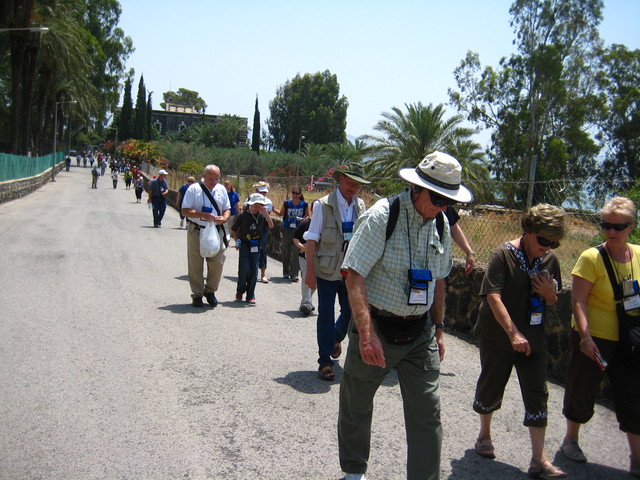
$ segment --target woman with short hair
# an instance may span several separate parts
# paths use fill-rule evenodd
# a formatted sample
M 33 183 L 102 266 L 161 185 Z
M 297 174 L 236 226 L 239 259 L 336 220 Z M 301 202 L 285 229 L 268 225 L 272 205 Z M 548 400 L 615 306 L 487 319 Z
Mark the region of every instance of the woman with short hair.
M 573 270 L 572 303 L 573 313 L 570 336 L 570 361 L 568 367 L 563 412 L 567 422 L 567 431 L 560 450 L 572 461 L 583 463 L 587 460 L 578 443 L 579 427 L 590 420 L 594 412 L 594 403 L 605 372 L 608 376 L 612 387 L 615 410 L 620 430 L 626 433 L 630 449 L 630 473 L 640 478 L 640 341 L 634 346 L 629 336 L 629 330 L 635 326 L 640 336 L 640 298 L 638 284 L 640 277 L 640 246 L 628 243 L 628 238 L 636 223 L 636 207 L 630 199 L 623 197 L 615 197 L 605 204 L 601 211 L 601 224 L 605 240 L 600 246 L 589 248 L 581 254 Z
M 491 437 L 491 421 L 493 413 L 501 407 L 505 387 L 514 365 L 518 374 L 525 410 L 523 425 L 528 427 L 533 449 L 528 474 L 536 478 L 563 478 L 567 475 L 548 460 L 544 451 L 548 393 L 546 382 L 547 351 L 545 342 L 546 306 L 557 303 L 557 292 L 561 287 L 560 263 L 552 250 L 557 248 L 565 234 L 565 212 L 561 208 L 542 203 L 529 209 L 521 219 L 522 235 L 499 246 L 492 252 L 480 290 L 480 296 L 485 298 L 481 305 L 475 329 L 480 341 L 481 374 L 478 380 L 473 407 L 480 416 L 480 430 L 475 447 L 476 453 L 486 458 L 495 459 L 495 451 Z

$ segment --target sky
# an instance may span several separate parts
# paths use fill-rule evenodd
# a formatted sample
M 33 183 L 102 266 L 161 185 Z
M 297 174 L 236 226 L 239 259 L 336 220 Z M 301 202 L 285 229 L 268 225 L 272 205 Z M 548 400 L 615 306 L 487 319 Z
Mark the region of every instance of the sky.
M 181 88 L 197 91 L 207 104 L 206 114 L 230 114 L 248 118 L 249 128 L 253 123 L 255 100 L 257 95 L 263 129 L 269 114 L 269 102 L 275 97 L 277 88 L 296 76 L 328 70 L 337 76 L 341 92 L 349 101 L 346 133 L 353 137 L 375 133 L 374 126 L 393 106 L 405 110 L 405 104 L 448 104 L 448 88 L 457 88 L 453 72 L 469 50 L 478 52 L 483 66 L 498 66 L 499 58 L 513 54 L 515 34 L 509 24 L 510 0 L 200 0 L 120 0 L 122 11 L 119 26 L 132 39 L 135 52 L 127 59 L 127 68 L 135 71 L 132 93 L 134 102 L 141 73 L 147 90 L 152 92 L 153 109 L 160 109 L 164 92 Z M 620 43 L 631 49 L 640 49 L 640 0 L 605 0 L 604 19 L 600 26 L 600 34 L 605 44 Z M 453 107 L 447 106 L 447 118 L 457 113 Z M 481 136 L 475 139 L 484 145 L 488 138 Z

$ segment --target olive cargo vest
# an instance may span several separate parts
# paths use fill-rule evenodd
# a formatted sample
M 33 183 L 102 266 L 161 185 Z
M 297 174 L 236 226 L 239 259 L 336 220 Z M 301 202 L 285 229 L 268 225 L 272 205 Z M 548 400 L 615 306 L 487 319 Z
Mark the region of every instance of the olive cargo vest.
M 343 243 L 342 220 L 340 214 L 336 191 L 320 199 L 319 201 L 322 207 L 323 223 L 319 241 L 316 248 L 316 254 L 314 260 L 314 267 L 316 276 L 325 280 L 332 281 L 341 280 L 340 268 L 344 258 L 344 252 L 342 251 Z M 357 197 L 354 197 L 354 221 L 364 213 L 365 209 L 364 201 Z

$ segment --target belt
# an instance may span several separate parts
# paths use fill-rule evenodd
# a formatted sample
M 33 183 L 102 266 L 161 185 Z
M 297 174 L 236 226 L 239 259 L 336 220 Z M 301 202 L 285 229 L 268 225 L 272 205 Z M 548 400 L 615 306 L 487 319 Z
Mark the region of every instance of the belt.
M 202 226 L 192 221 L 188 220 L 187 221 L 187 222 L 193 224 L 195 228 L 195 230 L 199 230 L 198 231 L 205 228 L 205 226 Z
M 379 309 L 370 304 L 370 312 L 373 316 L 377 317 L 394 319 L 399 320 L 416 320 L 422 318 L 426 314 L 420 315 L 400 316 L 392 314 L 393 313 L 383 310 Z

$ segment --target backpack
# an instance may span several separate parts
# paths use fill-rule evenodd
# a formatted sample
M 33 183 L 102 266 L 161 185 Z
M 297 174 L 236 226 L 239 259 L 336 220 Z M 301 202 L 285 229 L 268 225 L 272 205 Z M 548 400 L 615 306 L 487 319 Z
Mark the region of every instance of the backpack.
M 389 217 L 386 229 L 386 242 L 390 238 L 393 233 L 398 219 L 399 213 L 400 204 L 399 197 L 400 194 L 395 194 L 387 198 L 390 204 L 390 210 Z M 439 236 L 441 239 L 443 234 L 444 228 L 444 212 L 439 212 L 436 216 L 436 228 Z

